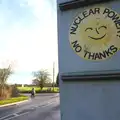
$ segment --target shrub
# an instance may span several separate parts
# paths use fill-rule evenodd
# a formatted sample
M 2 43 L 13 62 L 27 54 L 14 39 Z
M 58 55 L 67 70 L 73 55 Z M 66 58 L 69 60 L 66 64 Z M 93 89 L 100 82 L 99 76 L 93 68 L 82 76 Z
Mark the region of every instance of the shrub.
M 11 97 L 18 97 L 20 95 L 18 90 L 16 86 L 12 86 L 6 85 L 4 87 L 0 87 L 0 99 L 9 99 Z
M 12 94 L 12 90 L 11 86 L 7 85 L 4 85 L 4 87 L 0 87 L 0 99 L 6 99 L 10 98 Z
M 16 86 L 17 85 L 11 86 L 12 88 L 12 92 L 11 97 L 16 97 L 20 96 L 19 91 Z

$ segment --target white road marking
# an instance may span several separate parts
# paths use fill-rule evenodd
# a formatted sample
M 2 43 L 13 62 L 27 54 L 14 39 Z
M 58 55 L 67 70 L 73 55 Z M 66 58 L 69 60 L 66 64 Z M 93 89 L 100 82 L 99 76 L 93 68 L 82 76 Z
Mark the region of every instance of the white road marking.
M 31 111 L 27 112 L 26 112 L 19 115 L 18 113 L 14 113 L 0 118 L 0 120 L 8 120 L 15 119 L 13 118 L 19 117 L 26 114 L 30 113 Z M 50 102 L 49 102 L 45 105 L 37 106 L 33 106 L 35 107 L 30 109 L 33 109 L 42 107 L 46 107 L 56 102 L 54 101 Z M 11 116 L 14 115 L 13 117 L 7 118 L 7 117 Z M 8 119 L 5 119 L 6 118 Z
M 14 114 L 11 114 L 0 118 L 0 120 L 4 120 L 5 118 L 10 116 Z
M 25 113 L 12 117 L 11 117 L 7 119 L 2 119 L 5 120 L 10 120 L 23 115 L 28 114 L 30 112 L 25 112 Z
M 17 116 L 20 116 L 16 113 L 12 114 L 14 115 Z

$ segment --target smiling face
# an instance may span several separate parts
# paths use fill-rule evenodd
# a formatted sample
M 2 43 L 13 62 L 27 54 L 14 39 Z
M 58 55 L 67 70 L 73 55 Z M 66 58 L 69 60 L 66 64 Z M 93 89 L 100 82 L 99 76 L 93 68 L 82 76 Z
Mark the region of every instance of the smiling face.
M 91 50 L 89 51 L 94 51 L 97 47 L 97 49 L 99 48 L 98 52 L 102 47 L 107 46 L 108 46 L 109 42 L 109 40 L 110 42 L 114 31 L 114 27 L 115 26 L 111 26 L 111 24 L 113 25 L 113 22 L 112 21 L 107 19 L 103 17 L 95 16 L 91 16 L 89 17 L 83 21 L 82 22 L 79 27 L 79 35 L 80 39 L 78 40 L 82 41 L 80 40 L 84 41 L 84 44 L 87 45 L 87 49 Z M 93 46 L 94 44 L 94 48 Z M 84 49 L 86 49 L 85 47 Z
M 94 28 L 94 29 L 91 27 L 86 28 L 85 31 L 86 32 L 91 32 L 95 30 L 98 35 L 100 35 L 100 30 L 102 29 L 103 30 L 107 30 L 107 27 L 103 25 L 104 26 L 97 27 L 99 28 Z M 94 40 L 100 40 L 106 36 L 106 33 L 104 34 L 99 37 L 93 37 L 89 35 L 88 37 Z

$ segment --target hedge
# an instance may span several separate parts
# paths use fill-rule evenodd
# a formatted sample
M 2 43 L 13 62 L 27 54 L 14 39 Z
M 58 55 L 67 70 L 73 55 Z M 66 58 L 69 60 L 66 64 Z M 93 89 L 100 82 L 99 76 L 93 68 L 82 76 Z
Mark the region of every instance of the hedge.
M 47 87 L 49 88 L 45 87 L 41 90 L 40 87 L 34 87 L 37 94 L 38 93 L 54 93 L 52 92 L 57 93 L 59 92 L 59 88 L 57 87 L 56 86 L 53 91 L 53 88 Z M 19 92 L 22 93 L 31 93 L 32 87 L 18 87 Z

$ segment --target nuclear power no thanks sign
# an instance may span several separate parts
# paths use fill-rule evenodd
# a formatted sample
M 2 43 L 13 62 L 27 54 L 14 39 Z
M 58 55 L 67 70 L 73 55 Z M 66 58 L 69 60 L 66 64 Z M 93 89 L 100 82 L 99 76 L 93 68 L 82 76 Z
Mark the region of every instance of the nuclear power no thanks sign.
M 112 57 L 119 49 L 120 47 L 120 15 L 116 12 L 109 8 L 103 7 L 95 7 L 85 10 L 77 15 L 74 19 L 70 27 L 69 32 L 69 38 L 70 44 L 75 53 L 81 57 L 88 60 L 92 60 L 96 61 L 105 60 Z

